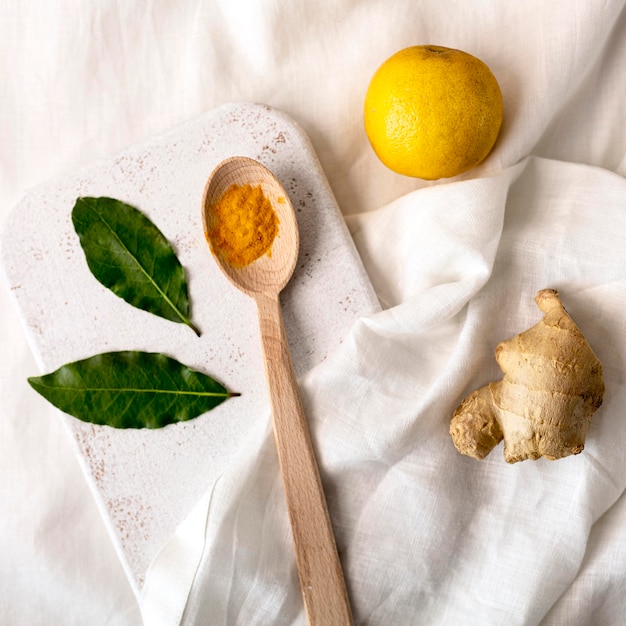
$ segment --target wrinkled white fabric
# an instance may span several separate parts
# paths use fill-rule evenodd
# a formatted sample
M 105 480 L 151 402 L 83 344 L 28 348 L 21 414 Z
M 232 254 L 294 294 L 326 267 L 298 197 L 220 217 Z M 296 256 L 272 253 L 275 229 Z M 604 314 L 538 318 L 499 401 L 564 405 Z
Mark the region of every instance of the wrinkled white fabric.
M 315 443 L 357 624 L 622 624 L 626 610 L 625 408 L 626 332 L 626 110 L 623 93 L 626 64 L 626 13 L 624 0 L 600 2 L 383 2 L 230 1 L 37 3 L 29 0 L 0 7 L 3 29 L 0 45 L 0 208 L 3 217 L 27 188 L 232 100 L 264 102 L 291 115 L 310 136 L 385 311 L 357 322 L 340 351 L 300 380 Z M 140 603 L 132 594 L 54 411 L 28 389 L 25 378 L 37 372 L 8 295 L 2 290 L 0 388 L 0 618 L 6 625 L 77 624 L 137 625 L 145 616 L 147 624 L 305 624 L 268 414 L 260 417 L 257 429 L 152 565 Z M 604 365 L 607 391 L 581 455 L 553 463 L 542 460 L 507 466 L 498 447 L 482 463 L 457 455 L 448 436 L 449 416 L 466 392 L 500 375 L 492 354 L 497 342 L 526 328 L 541 317 L 531 298 L 542 287 L 556 287 Z M 491 66 L 503 90 L 506 120 L 494 152 L 484 164 L 458 179 L 430 183 L 398 176 L 383 167 L 370 150 L 361 125 L 362 99 L 372 72 L 392 52 L 415 43 L 437 43 L 470 51 Z
M 626 487 L 626 459 L 618 442 L 626 436 L 623 346 L 615 344 L 626 329 L 625 299 L 626 269 L 612 253 L 626 244 L 626 183 L 622 177 L 597 168 L 532 157 L 494 177 L 452 183 L 408 194 L 384 209 L 350 220 L 358 247 L 376 274 L 381 294 L 402 265 L 411 275 L 399 282 L 401 303 L 356 324 L 345 346 L 301 380 L 305 403 L 312 425 L 357 624 L 519 624 L 560 623 L 556 616 L 568 607 L 567 594 L 585 564 L 588 538 L 596 522 L 614 505 Z M 500 376 L 492 356 L 496 343 L 534 324 L 541 316 L 532 298 L 543 287 L 557 287 L 604 364 L 607 394 L 603 409 L 592 425 L 585 454 L 555 463 L 543 460 L 507 466 L 500 446 L 482 463 L 458 455 L 447 433 L 451 413 L 466 392 Z M 257 433 L 257 444 L 243 450 L 213 491 L 205 535 L 179 551 L 179 559 L 191 552 L 203 555 L 187 600 L 187 589 L 178 600 L 187 605 L 183 624 L 218 623 L 304 624 L 272 438 L 266 428 Z M 576 606 L 577 623 L 593 623 L 604 606 Z M 143 601 L 172 599 L 149 579 Z M 615 593 L 604 619 L 625 607 L 621 593 Z M 614 562 L 615 583 L 625 581 L 626 563 Z M 598 189 L 603 189 L 601 206 L 596 205 Z M 207 508 L 196 513 L 206 520 Z M 162 570 L 157 558 L 153 571 Z

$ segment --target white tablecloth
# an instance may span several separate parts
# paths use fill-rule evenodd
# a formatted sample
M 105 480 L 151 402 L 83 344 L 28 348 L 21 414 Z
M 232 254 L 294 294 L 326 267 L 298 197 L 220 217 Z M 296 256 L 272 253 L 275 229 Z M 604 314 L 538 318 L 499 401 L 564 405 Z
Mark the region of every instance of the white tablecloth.
M 31 0 L 1 6 L 0 78 L 0 211 L 3 218 L 28 188 L 195 117 L 226 101 L 264 102 L 294 117 L 310 136 L 385 310 L 374 318 L 359 320 L 340 350 L 301 381 L 357 624 L 622 624 L 626 613 L 626 419 L 626 132 L 626 3 L 619 1 L 517 2 L 273 2 L 232 1 L 39 3 Z M 64 624 L 138 625 L 143 619 L 54 409 L 30 390 L 25 377 L 38 373 L 8 293 L 2 290 L 0 312 L 0 621 L 7 626 Z M 149 623 L 186 624 L 303 624 L 304 618 L 268 422 L 261 415 L 258 429 L 153 565 L 142 602 Z M 553 463 L 543 460 L 507 466 L 498 447 L 481 463 L 456 454 L 448 436 L 449 415 L 466 392 L 500 375 L 491 356 L 496 343 L 538 321 L 534 292 L 554 286 L 604 364 L 607 393 L 581 455 Z M 460 48 L 485 60 L 500 81 L 505 103 L 505 122 L 494 152 L 484 164 L 458 179 L 428 183 L 386 171 L 368 146 L 361 120 L 363 96 L 374 69 L 397 49 L 422 42 Z

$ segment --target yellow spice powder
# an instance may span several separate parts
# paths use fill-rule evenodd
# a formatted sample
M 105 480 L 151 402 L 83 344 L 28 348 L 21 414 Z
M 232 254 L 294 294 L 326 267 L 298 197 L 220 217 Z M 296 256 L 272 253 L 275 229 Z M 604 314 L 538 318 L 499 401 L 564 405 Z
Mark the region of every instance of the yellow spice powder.
M 214 220 L 209 232 L 209 239 L 215 252 L 219 252 L 231 267 L 240 268 L 246 266 L 265 254 L 271 255 L 272 244 L 278 232 L 279 219 L 270 202 L 264 194 L 260 186 L 242 185 L 232 184 L 212 208 Z

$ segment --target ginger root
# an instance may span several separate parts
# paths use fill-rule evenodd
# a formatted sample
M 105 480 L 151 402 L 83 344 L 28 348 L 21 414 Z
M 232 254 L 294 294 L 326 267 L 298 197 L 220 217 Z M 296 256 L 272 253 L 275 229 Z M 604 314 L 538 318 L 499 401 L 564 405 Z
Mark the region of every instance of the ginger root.
M 543 457 L 553 460 L 582 452 L 592 415 L 602 403 L 604 391 L 602 366 L 579 329 L 566 312 L 555 289 L 543 289 L 536 294 L 535 301 L 545 316 L 539 323 L 520 334 L 499 344 L 495 351 L 495 357 L 504 375 L 503 380 L 491 383 L 473 392 L 463 400 L 452 416 L 450 433 L 458 452 L 481 460 L 504 438 L 504 459 L 510 463 Z

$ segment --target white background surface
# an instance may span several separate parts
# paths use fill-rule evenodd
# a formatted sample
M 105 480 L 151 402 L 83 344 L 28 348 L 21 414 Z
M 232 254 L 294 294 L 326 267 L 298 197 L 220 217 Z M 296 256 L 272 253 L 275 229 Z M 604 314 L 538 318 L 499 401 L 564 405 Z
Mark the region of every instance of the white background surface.
M 485 275 L 467 283 L 463 295 L 446 289 L 443 303 L 474 301 L 480 349 L 465 345 L 473 375 L 456 378 L 454 393 L 445 397 L 452 409 L 461 391 L 495 372 L 489 359 L 495 338 L 480 323 L 487 302 L 497 302 L 504 277 L 523 277 L 502 318 L 490 318 L 490 327 L 506 333 L 518 332 L 520 321 L 536 320 L 531 299 L 537 278 L 550 278 L 571 289 L 569 303 L 601 349 L 614 394 L 579 465 L 530 465 L 520 485 L 564 501 L 563 483 L 573 490 L 582 466 L 584 484 L 571 511 L 562 506 L 568 530 L 550 527 L 557 544 L 544 544 L 543 558 L 529 559 L 496 595 L 501 604 L 490 613 L 481 602 L 501 580 L 480 569 L 482 557 L 468 542 L 455 578 L 431 568 L 438 555 L 417 542 L 408 554 L 403 543 L 380 553 L 380 563 L 364 563 L 363 537 L 370 529 L 354 523 L 357 512 L 375 516 L 383 510 L 374 498 L 369 508 L 356 498 L 341 522 L 340 542 L 349 549 L 357 622 L 372 624 L 417 623 L 416 614 L 433 618 L 422 623 L 458 623 L 459 615 L 475 615 L 477 623 L 617 624 L 623 615 L 626 555 L 623 448 L 624 314 L 624 176 L 626 172 L 626 109 L 623 92 L 626 63 L 626 15 L 623 2 L 448 2 L 274 2 L 35 2 L 3 3 L 0 8 L 0 210 L 4 216 L 27 189 L 197 116 L 221 103 L 242 100 L 268 103 L 294 117 L 310 135 L 341 208 L 348 219 L 374 284 L 391 314 L 376 321 L 373 328 L 392 342 L 396 332 L 410 331 L 410 358 L 430 358 L 424 365 L 431 372 L 443 367 L 458 335 L 450 330 L 460 320 L 450 311 L 444 315 L 434 287 L 463 268 L 475 249 L 483 250 Z M 1 299 L 0 434 L 0 615 L 3 624 L 140 624 L 139 610 L 55 412 L 26 385 L 26 377 L 38 372 L 8 296 L 3 291 Z M 362 100 L 370 75 L 383 60 L 398 49 L 421 42 L 461 48 L 485 60 L 500 81 L 505 101 L 505 125 L 491 159 L 464 177 L 470 183 L 437 185 L 398 176 L 384 169 L 369 149 L 361 125 Z M 457 471 L 486 483 L 470 527 L 496 562 L 499 549 L 512 543 L 504 531 L 526 503 L 496 451 L 481 468 L 433 453 L 432 445 L 444 445 L 447 424 L 414 421 L 424 408 L 421 400 L 412 406 L 404 389 L 424 380 L 401 369 L 397 384 L 383 389 L 403 401 L 380 404 L 387 422 L 395 416 L 421 427 L 409 433 L 432 437 L 417 468 L 444 461 L 451 482 Z M 380 485 L 388 507 L 407 485 L 420 484 L 421 506 L 437 512 L 447 497 L 452 511 L 469 510 L 457 493 L 442 490 L 436 472 L 390 475 Z M 376 595 L 391 584 L 386 556 L 415 555 L 406 597 Z M 415 449 L 413 437 L 394 447 L 404 430 L 389 431 L 364 420 L 362 429 L 380 456 Z M 515 551 L 527 556 L 535 550 L 533 516 L 517 517 Z M 448 244 L 439 257 L 418 258 L 433 240 Z M 386 537 L 403 537 L 408 525 L 389 529 L 379 520 Z M 377 573 L 367 586 L 361 577 L 375 564 Z M 574 557 L 562 561 L 564 546 L 577 546 Z M 498 240 L 503 214 L 485 207 L 505 208 L 503 239 Z M 520 254 L 498 258 L 494 246 Z M 392 519 L 403 520 L 404 509 L 391 507 Z M 495 257 L 497 281 L 486 282 Z M 291 613 L 298 620 L 297 589 Z M 400 245 L 388 248 L 391 236 L 400 237 Z M 365 463 L 361 444 L 354 460 Z M 203 614 L 196 598 L 191 613 Z M 433 612 L 438 602 L 450 612 Z M 246 623 L 263 623 L 257 615 Z

